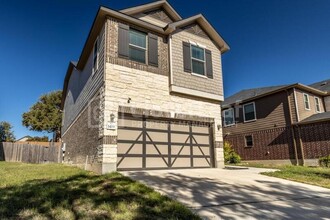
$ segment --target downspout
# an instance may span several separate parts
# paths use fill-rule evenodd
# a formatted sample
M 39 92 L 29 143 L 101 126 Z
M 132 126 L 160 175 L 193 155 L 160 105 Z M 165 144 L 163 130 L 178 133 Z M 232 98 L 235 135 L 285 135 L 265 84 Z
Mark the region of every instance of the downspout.
M 170 80 L 170 84 L 169 87 L 170 85 L 170 89 L 173 84 L 173 68 L 172 53 L 172 35 L 169 35 L 168 40 L 169 38 L 169 61 L 170 71 L 169 69 L 170 73 L 170 77 L 169 82 Z
M 301 121 L 300 120 L 299 111 L 297 101 L 296 92 L 295 88 L 293 88 L 294 98 L 295 106 L 296 110 L 297 122 Z
M 293 143 L 295 156 L 295 165 L 299 165 L 299 161 L 297 149 L 296 140 L 295 134 L 294 127 L 292 119 L 292 112 L 290 98 L 289 91 L 287 90 L 286 89 L 287 97 L 289 111 L 290 127 L 293 139 Z

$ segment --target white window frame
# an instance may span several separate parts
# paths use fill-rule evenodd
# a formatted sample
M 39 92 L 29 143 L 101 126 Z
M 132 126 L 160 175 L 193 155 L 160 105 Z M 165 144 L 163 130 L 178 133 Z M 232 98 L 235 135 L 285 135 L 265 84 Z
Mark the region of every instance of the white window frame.
M 224 110 L 223 114 L 224 120 L 224 127 L 228 127 L 234 125 L 235 125 L 235 113 L 234 108 L 231 108 Z M 232 111 L 233 112 L 232 116 L 233 114 L 233 123 L 231 124 L 226 124 L 226 114 L 224 114 L 228 111 Z
M 303 102 L 305 110 L 311 110 L 310 99 L 309 98 L 309 94 L 305 93 L 303 93 Z M 310 108 L 306 108 L 305 96 L 306 96 L 308 101 L 307 100 L 308 103 L 308 107 Z
M 99 44 L 98 40 L 99 42 L 99 38 L 98 36 L 94 43 L 93 50 L 93 62 L 92 75 L 94 75 L 94 73 L 98 70 L 99 64 Z M 94 67 L 94 65 L 95 55 L 96 55 L 96 63 Z M 97 46 L 97 49 L 96 54 L 95 53 L 95 46 Z
M 322 109 L 321 111 L 321 104 L 320 100 L 322 100 L 318 97 L 314 96 L 315 106 L 315 110 L 317 113 L 321 113 Z M 319 111 L 318 109 L 319 106 Z
M 245 135 L 244 138 L 245 146 L 246 148 L 250 148 L 254 146 L 254 140 L 253 135 Z M 251 136 L 252 141 L 252 145 L 250 146 L 247 145 L 247 141 L 246 137 L 249 137 L 247 136 Z
M 191 62 L 191 73 L 196 76 L 201 76 L 199 77 L 207 78 L 206 73 L 206 60 L 205 47 L 203 47 L 197 44 L 194 44 L 190 42 L 190 46 Z M 193 60 L 198 61 L 203 63 L 204 69 L 204 75 L 202 75 L 198 73 L 193 72 L 193 62 L 192 62 Z M 192 49 L 193 47 L 191 46 L 194 46 L 198 48 L 203 49 L 204 55 L 204 60 L 201 60 L 197 58 L 194 58 L 192 55 Z
M 243 113 L 244 122 L 250 122 L 258 120 L 257 119 L 256 115 L 256 111 L 255 102 L 249 102 L 251 103 L 247 103 L 243 105 Z M 245 108 L 244 107 L 247 105 L 251 105 L 249 104 L 253 104 L 254 110 L 254 119 L 248 120 L 245 119 Z
M 148 61 L 147 54 L 148 40 L 147 36 L 149 35 L 147 34 L 146 33 L 132 28 L 133 29 L 129 29 L 129 33 L 130 35 L 130 31 L 140 32 L 141 33 L 145 34 L 146 47 L 145 48 L 143 47 L 138 46 L 129 42 L 129 47 L 131 47 L 139 49 L 144 50 L 145 56 L 145 60 L 144 64 L 147 64 L 147 59 Z M 129 59 L 135 62 L 139 62 L 138 61 L 132 60 L 130 56 L 130 53 L 129 55 Z M 144 62 L 140 62 L 138 63 L 142 63 Z

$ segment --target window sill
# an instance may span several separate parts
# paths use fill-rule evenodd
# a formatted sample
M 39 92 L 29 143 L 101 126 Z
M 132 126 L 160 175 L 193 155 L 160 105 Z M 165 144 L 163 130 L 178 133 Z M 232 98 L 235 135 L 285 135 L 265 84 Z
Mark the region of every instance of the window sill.
M 208 79 L 208 77 L 204 75 L 202 75 L 195 73 L 191 73 L 191 75 L 196 76 L 203 78 Z
M 246 146 L 243 148 L 252 148 L 254 146 Z
M 257 121 L 257 119 L 253 119 L 253 120 L 244 121 L 244 123 L 248 123 Z
M 232 124 L 228 125 L 224 125 L 224 128 L 231 127 L 235 126 L 237 124 Z

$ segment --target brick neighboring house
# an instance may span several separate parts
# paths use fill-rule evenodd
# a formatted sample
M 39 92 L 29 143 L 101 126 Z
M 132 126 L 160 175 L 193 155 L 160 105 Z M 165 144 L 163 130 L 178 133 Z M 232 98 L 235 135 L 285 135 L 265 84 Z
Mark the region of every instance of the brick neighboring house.
M 225 99 L 222 104 L 223 126 L 224 140 L 232 144 L 237 153 L 241 156 L 243 160 L 249 162 L 316 165 L 318 157 L 330 155 L 330 127 L 329 86 L 325 81 L 308 86 L 300 84 L 285 85 L 243 90 Z
M 201 14 L 183 19 L 171 6 L 167 1 L 163 0 L 118 11 L 104 7 L 100 7 L 78 62 L 70 62 L 64 82 L 62 105 L 63 112 L 62 139 L 65 145 L 65 161 L 81 166 L 99 173 L 105 173 L 117 170 L 159 169 L 218 167 L 224 167 L 221 115 L 220 104 L 223 100 L 222 72 L 221 55 L 230 49 L 225 41 Z

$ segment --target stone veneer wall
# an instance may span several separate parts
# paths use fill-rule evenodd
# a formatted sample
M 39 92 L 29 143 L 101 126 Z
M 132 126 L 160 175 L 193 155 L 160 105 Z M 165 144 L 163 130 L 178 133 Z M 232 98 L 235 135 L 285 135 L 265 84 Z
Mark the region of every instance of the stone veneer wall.
M 99 139 L 100 114 L 100 106 L 102 102 L 100 98 L 102 93 L 102 90 L 97 93 L 95 97 L 90 100 L 87 106 L 68 129 L 66 133 L 62 136 L 62 140 L 66 145 L 65 153 L 64 162 L 71 163 L 83 168 L 87 165 L 86 169 L 94 171 L 101 174 L 102 150 Z
M 214 134 L 216 167 L 224 167 L 222 140 L 221 118 L 220 111 L 220 103 L 204 99 L 185 96 L 179 96 L 170 94 L 169 87 L 169 81 L 168 76 L 157 74 L 150 72 L 134 69 L 109 63 L 106 63 L 105 88 L 105 103 L 103 132 L 104 136 L 111 136 L 113 140 L 117 135 L 117 129 L 113 130 L 107 130 L 106 125 L 110 120 L 110 115 L 114 113 L 117 117 L 120 106 L 146 109 L 160 111 L 171 112 L 172 117 L 181 114 L 203 117 L 213 118 L 215 122 Z M 117 145 L 115 141 L 110 144 L 103 144 L 103 173 L 115 170 L 117 159 Z M 130 103 L 127 102 L 130 97 Z

